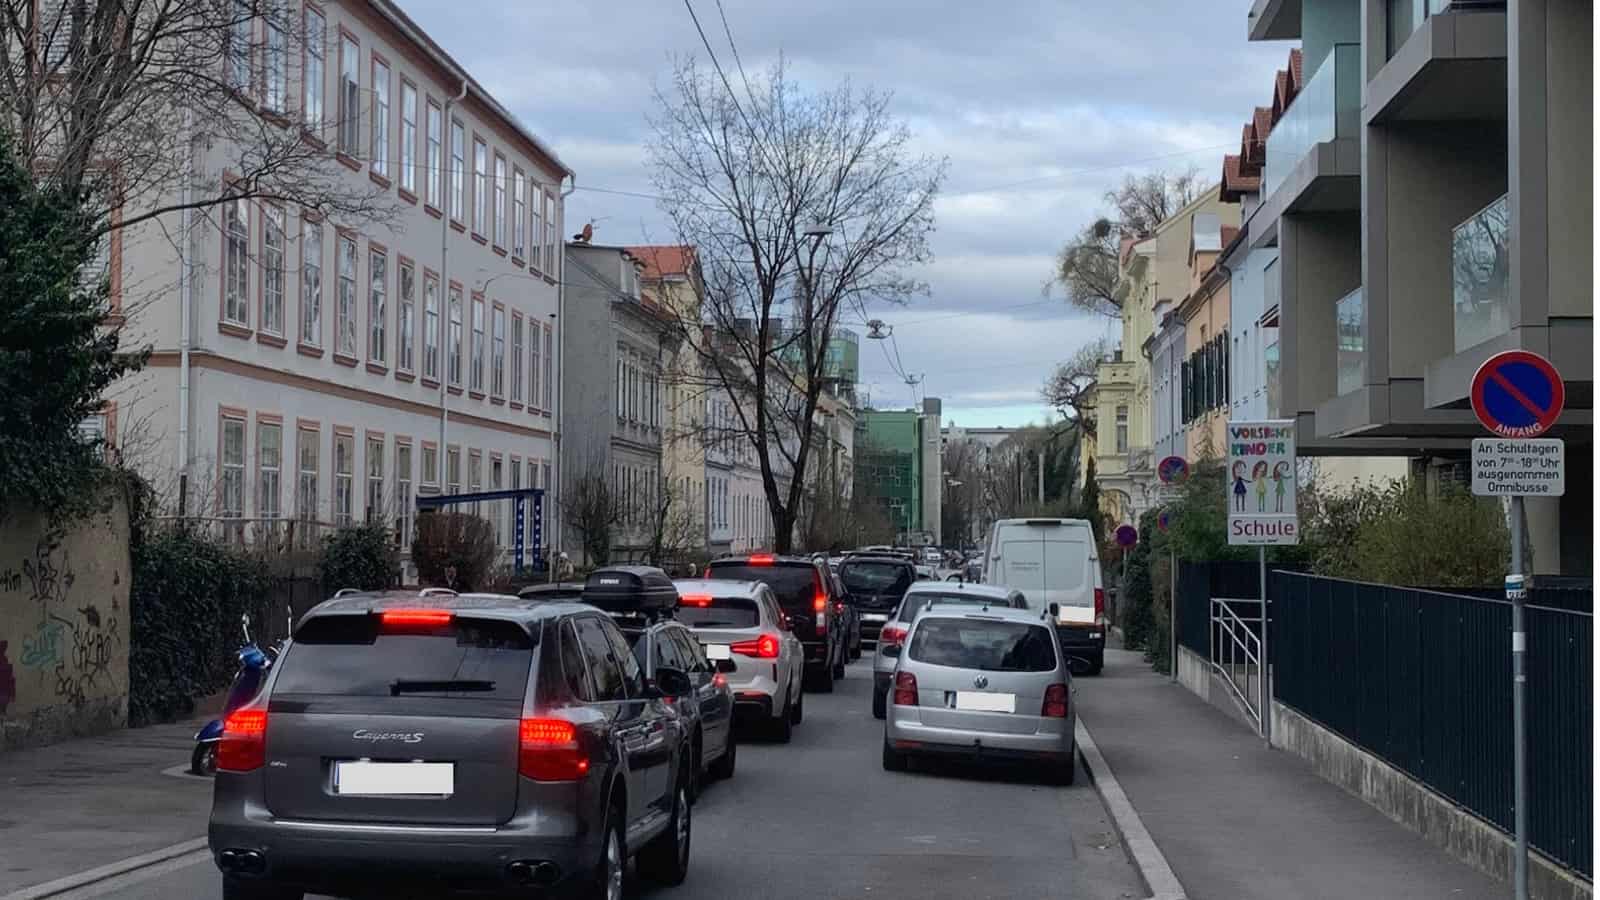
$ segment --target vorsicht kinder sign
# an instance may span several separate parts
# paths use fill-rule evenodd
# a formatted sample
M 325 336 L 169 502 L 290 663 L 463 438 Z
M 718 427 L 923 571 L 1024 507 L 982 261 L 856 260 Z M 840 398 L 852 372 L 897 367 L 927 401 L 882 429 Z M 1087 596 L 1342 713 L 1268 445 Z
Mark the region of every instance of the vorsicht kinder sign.
M 1229 422 L 1227 429 L 1227 473 L 1228 531 L 1229 543 L 1235 545 L 1290 545 L 1299 543 L 1299 527 L 1296 502 L 1296 470 L 1295 425 L 1290 419 L 1247 422 Z

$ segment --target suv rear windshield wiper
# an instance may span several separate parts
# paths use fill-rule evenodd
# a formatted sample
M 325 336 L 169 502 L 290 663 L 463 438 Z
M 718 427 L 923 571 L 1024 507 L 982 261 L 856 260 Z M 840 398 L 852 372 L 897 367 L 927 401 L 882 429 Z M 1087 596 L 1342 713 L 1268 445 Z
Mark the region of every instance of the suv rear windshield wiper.
M 406 693 L 465 692 L 492 692 L 495 688 L 495 682 L 490 680 L 423 680 L 397 679 L 390 684 L 390 692 L 393 697 Z

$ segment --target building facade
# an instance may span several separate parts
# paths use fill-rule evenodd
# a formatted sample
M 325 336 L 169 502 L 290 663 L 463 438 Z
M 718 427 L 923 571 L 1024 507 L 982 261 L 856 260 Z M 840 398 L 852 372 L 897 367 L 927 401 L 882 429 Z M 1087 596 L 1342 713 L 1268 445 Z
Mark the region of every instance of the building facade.
M 922 409 L 890 410 L 865 409 L 857 411 L 855 440 L 857 491 L 872 497 L 883 509 L 901 544 L 940 543 L 942 529 L 940 500 L 943 484 L 940 420 L 942 406 L 938 398 L 924 398 Z
M 305 53 L 272 71 L 236 69 L 237 90 L 281 107 L 282 128 L 302 129 L 308 142 L 335 150 L 337 188 L 373 195 L 372 216 L 343 218 L 262 201 L 231 200 L 207 216 L 170 217 L 116 234 L 109 255 L 116 310 L 128 309 L 124 344 L 153 346 L 149 367 L 108 390 L 105 414 L 94 423 L 182 514 L 236 520 L 239 535 L 280 533 L 292 519 L 304 533 L 365 520 L 391 523 L 408 548 L 415 495 L 552 485 L 555 433 L 562 186 L 572 171 L 388 0 L 294 5 L 294 16 L 310 36 Z M 226 186 L 238 148 L 194 146 L 193 181 Z M 494 518 L 504 546 L 510 543 L 510 509 L 479 509 Z M 271 39 L 261 18 L 249 21 L 252 42 Z

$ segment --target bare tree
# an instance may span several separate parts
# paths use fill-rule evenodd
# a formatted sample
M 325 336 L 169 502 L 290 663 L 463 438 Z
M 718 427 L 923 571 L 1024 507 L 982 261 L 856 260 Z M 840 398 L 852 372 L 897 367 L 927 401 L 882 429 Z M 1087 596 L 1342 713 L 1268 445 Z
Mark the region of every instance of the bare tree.
M 325 21 L 286 0 L 0 0 L 0 126 L 15 134 L 18 156 L 46 182 L 82 199 L 98 216 L 101 235 L 185 209 L 205 211 L 236 198 L 272 200 L 354 222 L 379 217 L 390 209 L 378 187 L 349 177 L 337 156 L 362 142 L 359 113 L 371 100 L 358 94 L 342 97 L 325 113 L 291 98 L 290 59 L 327 59 Z
M 697 316 L 679 315 L 677 327 L 701 363 L 694 377 L 702 387 L 732 400 L 732 421 L 719 427 L 753 450 L 760 471 L 777 552 L 790 551 L 804 497 L 819 398 L 825 387 L 828 350 L 842 310 L 862 310 L 867 301 L 899 302 L 927 288 L 907 270 L 932 258 L 928 242 L 934 219 L 933 201 L 947 168 L 944 161 L 911 154 L 909 129 L 889 114 L 889 96 L 844 86 L 822 93 L 804 93 L 780 60 L 765 75 L 743 80 L 743 95 L 690 59 L 676 64 L 669 89 L 658 91 L 650 156 L 662 208 L 672 221 L 678 243 L 694 247 L 700 278 L 690 279 L 701 293 Z
M 656 491 L 647 499 L 653 506 L 643 511 L 648 532 L 647 558 L 650 564 L 666 568 L 691 562 L 692 558 L 703 553 L 705 545 L 703 523 L 696 513 L 689 497 L 683 496 L 683 489 L 672 485 L 669 479 L 662 477 Z
M 1138 239 L 1149 234 L 1161 223 L 1198 197 L 1202 187 L 1198 170 L 1191 168 L 1179 174 L 1156 172 L 1140 176 L 1128 175 L 1120 187 L 1105 193 L 1104 201 L 1115 211 L 1113 215 L 1096 217 L 1058 251 L 1054 271 L 1045 288 L 1061 287 L 1071 305 L 1089 312 L 1110 317 L 1120 317 L 1123 301 L 1117 291 L 1121 265 L 1121 246 L 1124 239 Z
M 585 561 L 597 565 L 609 564 L 613 545 L 614 528 L 623 522 L 627 513 L 620 497 L 606 476 L 604 461 L 596 456 L 588 465 L 572 474 L 562 493 L 561 506 L 565 521 L 579 534 Z
M 1109 348 L 1106 339 L 1098 339 L 1083 346 L 1064 362 L 1060 363 L 1046 381 L 1042 390 L 1043 399 L 1067 420 L 1071 427 L 1091 435 L 1095 433 L 1095 422 L 1084 406 L 1084 398 L 1094 387 L 1099 365 L 1106 358 Z
M 946 545 L 964 546 L 973 539 L 973 525 L 982 524 L 993 518 L 985 502 L 988 475 L 986 471 L 983 448 L 977 441 L 969 440 L 949 441 L 943 449 L 942 463 L 945 474 L 941 507 L 941 529 Z

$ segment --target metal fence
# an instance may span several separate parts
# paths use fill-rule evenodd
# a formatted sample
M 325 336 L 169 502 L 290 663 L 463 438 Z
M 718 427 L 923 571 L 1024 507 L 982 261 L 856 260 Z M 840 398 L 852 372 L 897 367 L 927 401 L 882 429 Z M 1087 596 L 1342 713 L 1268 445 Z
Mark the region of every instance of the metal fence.
M 1181 645 L 1204 658 L 1211 659 L 1212 636 L 1211 631 L 1211 598 L 1221 597 L 1260 600 L 1259 567 L 1256 562 L 1220 561 L 1180 561 L 1178 565 L 1177 599 L 1178 639 Z
M 1274 696 L 1503 830 L 1512 829 L 1512 731 L 1510 607 L 1504 600 L 1355 582 L 1277 571 L 1269 575 L 1273 610 L 1271 640 Z M 1592 878 L 1592 615 L 1587 613 L 1529 605 L 1528 614 L 1528 676 L 1529 830 L 1532 847 Z

